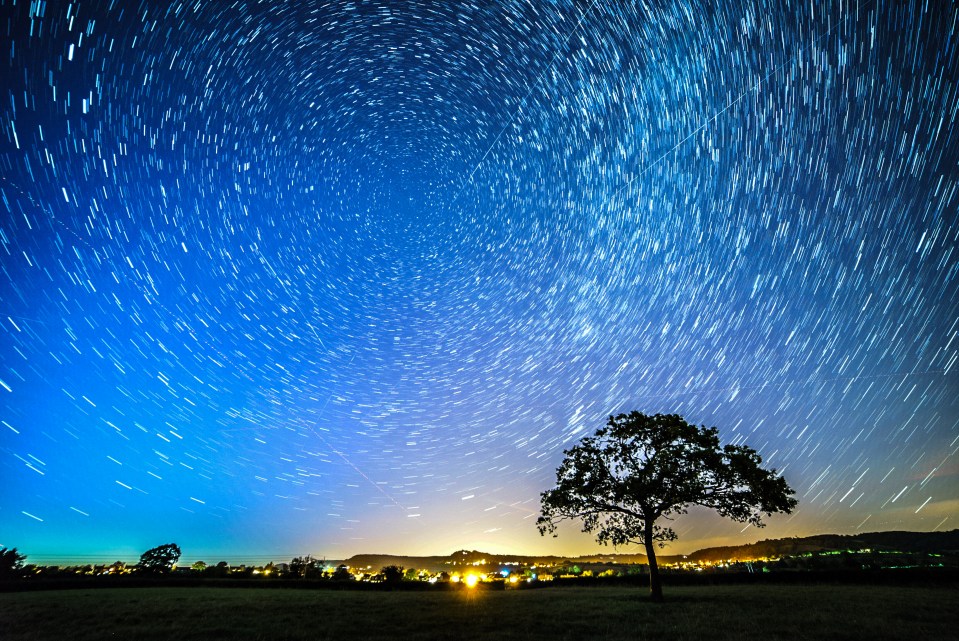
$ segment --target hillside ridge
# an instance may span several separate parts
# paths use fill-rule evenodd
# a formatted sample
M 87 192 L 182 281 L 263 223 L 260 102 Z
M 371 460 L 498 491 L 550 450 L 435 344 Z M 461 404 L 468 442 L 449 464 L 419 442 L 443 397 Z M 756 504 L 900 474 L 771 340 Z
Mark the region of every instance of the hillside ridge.
M 816 552 L 869 549 L 935 553 L 959 551 L 959 529 L 943 532 L 886 531 L 851 535 L 829 534 L 762 540 L 749 544 L 703 548 L 687 555 L 658 555 L 657 559 L 663 563 L 684 561 L 753 560 L 763 558 L 772 558 Z M 507 554 L 496 554 L 473 550 L 459 550 L 447 555 L 422 556 L 383 554 L 357 554 L 341 562 L 352 567 L 364 567 L 381 568 L 389 565 L 436 570 L 474 565 L 556 565 L 582 563 L 642 564 L 647 561 L 644 553 L 598 553 L 574 556 Z

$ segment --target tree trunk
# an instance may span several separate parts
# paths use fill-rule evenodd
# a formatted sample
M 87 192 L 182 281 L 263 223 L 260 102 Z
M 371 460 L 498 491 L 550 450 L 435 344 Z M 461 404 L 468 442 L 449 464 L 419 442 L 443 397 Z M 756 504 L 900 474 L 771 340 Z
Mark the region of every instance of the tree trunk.
M 650 599 L 655 602 L 662 602 L 663 598 L 662 587 L 660 579 L 658 567 L 655 555 L 655 545 L 653 539 L 653 532 L 652 523 L 647 521 L 644 534 L 644 541 L 649 568 L 650 588 Z

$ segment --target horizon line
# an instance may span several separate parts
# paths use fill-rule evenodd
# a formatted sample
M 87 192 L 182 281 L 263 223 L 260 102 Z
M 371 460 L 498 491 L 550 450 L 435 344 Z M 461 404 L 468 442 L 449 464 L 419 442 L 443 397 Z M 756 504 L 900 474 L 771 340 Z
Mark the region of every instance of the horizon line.
M 572 559 L 589 556 L 647 556 L 639 543 L 636 551 L 623 551 L 611 546 L 598 551 L 565 554 L 555 553 L 499 552 L 461 547 L 450 552 L 423 554 L 388 552 L 358 552 L 347 555 L 336 555 L 305 553 L 222 554 L 214 564 L 224 560 L 230 563 L 244 564 L 256 562 L 271 563 L 285 563 L 297 557 L 309 556 L 322 561 L 345 561 L 358 556 L 378 556 L 420 558 L 450 557 L 459 552 L 472 552 L 501 557 L 546 557 Z M 28 553 L 17 546 L 7 547 L 0 545 L 6 549 L 15 549 L 26 557 L 25 564 L 31 564 L 31 559 L 43 560 L 34 564 L 61 565 L 111 564 L 118 561 L 128 564 L 136 564 L 139 555 L 125 552 L 117 554 L 103 553 L 78 554 L 68 553 Z M 745 547 L 767 541 L 778 541 L 790 539 L 805 539 L 826 536 L 852 537 L 872 534 L 895 533 L 905 533 L 924 534 L 956 532 L 959 528 L 948 530 L 911 530 L 895 529 L 843 534 L 831 532 L 761 539 L 743 543 L 705 546 L 688 552 L 663 552 L 657 554 L 657 558 L 662 557 L 688 556 L 706 550 L 725 548 Z M 183 563 L 177 565 L 203 561 L 211 555 L 197 554 L 182 554 Z

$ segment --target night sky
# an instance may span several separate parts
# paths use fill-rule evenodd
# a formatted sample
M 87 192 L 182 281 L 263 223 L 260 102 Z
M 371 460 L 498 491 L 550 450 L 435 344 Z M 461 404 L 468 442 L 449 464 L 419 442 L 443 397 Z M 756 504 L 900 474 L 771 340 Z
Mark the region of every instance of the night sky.
M 901 529 L 946 530 L 959 527 L 959 13 L 955 2 L 414 1 L 220 2 L 0 0 L 0 542 L 42 562 L 58 558 L 134 558 L 150 547 L 175 540 L 188 558 L 285 560 L 306 553 L 340 559 L 360 551 L 442 555 L 461 548 L 564 555 L 601 549 L 573 526 L 545 539 L 535 529 L 540 492 L 551 487 L 562 451 L 621 411 L 679 413 L 692 423 L 717 426 L 726 441 L 751 445 L 796 488 L 799 508 L 760 531 L 699 511 L 677 521 L 673 553 L 775 537 Z

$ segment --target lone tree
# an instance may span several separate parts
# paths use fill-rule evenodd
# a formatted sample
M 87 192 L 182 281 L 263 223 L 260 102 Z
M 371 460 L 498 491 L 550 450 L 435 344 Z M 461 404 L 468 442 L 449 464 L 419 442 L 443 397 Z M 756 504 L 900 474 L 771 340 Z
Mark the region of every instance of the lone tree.
M 645 546 L 649 567 L 651 600 L 662 601 L 662 589 L 655 553 L 655 544 L 662 546 L 678 537 L 673 529 L 655 524 L 660 519 L 686 513 L 689 506 L 698 505 L 717 510 L 721 516 L 763 527 L 761 516 L 780 512 L 789 513 L 797 504 L 793 491 L 781 476 L 760 466 L 762 459 L 756 451 L 744 445 L 720 445 L 717 429 L 691 425 L 678 415 L 646 415 L 635 411 L 609 418 L 607 425 L 564 452 L 565 458 L 557 470 L 556 487 L 541 493 L 541 515 L 536 523 L 541 534 L 554 533 L 559 522 L 579 518 L 584 532 L 595 533 L 598 543 L 618 545 L 640 543 Z
M 149 574 L 165 574 L 171 572 L 181 555 L 181 551 L 178 545 L 174 543 L 170 543 L 153 548 L 143 553 L 137 566 L 140 571 Z

